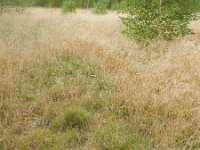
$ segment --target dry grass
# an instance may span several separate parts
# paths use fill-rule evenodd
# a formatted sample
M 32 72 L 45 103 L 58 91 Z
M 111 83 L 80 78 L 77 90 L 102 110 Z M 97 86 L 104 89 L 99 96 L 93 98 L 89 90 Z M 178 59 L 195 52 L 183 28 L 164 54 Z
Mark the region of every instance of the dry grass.
M 106 108 L 110 108 L 114 112 L 113 108 L 121 109 L 121 102 L 114 100 L 117 96 L 124 100 L 122 106 L 126 108 L 128 115 L 128 124 L 135 128 L 139 134 L 151 139 L 153 147 L 152 149 L 196 149 L 200 148 L 200 76 L 200 40 L 199 21 L 192 23 L 191 26 L 197 34 L 178 39 L 171 43 L 163 42 L 159 41 L 146 47 L 140 46 L 126 39 L 121 33 L 123 27 L 117 13 L 110 12 L 104 16 L 93 15 L 88 10 L 80 10 L 75 14 L 61 15 L 60 11 L 52 9 L 28 9 L 24 14 L 12 13 L 7 13 L 0 16 L 0 116 L 5 119 L 0 124 L 0 143 L 4 148 L 15 147 L 18 140 L 30 148 L 38 140 L 34 141 L 34 136 L 41 138 L 40 135 L 44 133 L 49 141 L 43 141 L 47 143 L 55 143 L 58 135 L 47 129 L 41 132 L 34 119 L 38 121 L 40 119 L 51 122 L 59 112 L 64 110 L 65 107 L 81 103 L 79 100 L 70 102 L 63 100 L 70 95 L 65 95 L 65 88 L 58 89 L 60 95 L 56 95 L 44 84 L 51 81 L 45 74 L 45 67 L 53 64 L 57 74 L 64 67 L 58 63 L 60 58 L 64 58 L 69 56 L 77 57 L 101 67 L 101 78 L 108 80 L 112 80 L 117 86 L 117 91 L 106 95 L 106 99 L 110 99 L 102 107 L 100 103 L 82 102 L 89 108 L 96 109 L 96 113 L 92 116 L 93 122 L 85 131 L 72 131 L 72 137 L 77 138 L 77 134 L 85 135 L 86 141 L 82 143 L 78 143 L 77 149 L 95 149 L 94 129 L 99 128 L 109 120 L 111 112 L 103 111 Z M 52 80 L 58 84 L 62 84 L 63 76 L 57 75 Z M 83 85 L 79 88 L 94 88 L 91 86 L 85 86 L 81 81 L 86 79 L 79 77 L 71 80 L 79 80 Z M 56 100 L 60 100 L 58 103 L 52 102 L 52 97 L 56 97 Z M 72 99 L 80 99 L 76 92 Z M 32 81 L 31 75 L 35 74 L 36 78 Z M 63 132 L 60 141 L 66 136 Z M 88 103 L 94 104 L 88 107 Z M 62 149 L 67 147 L 56 147 Z M 103 129 L 107 132 L 108 129 Z

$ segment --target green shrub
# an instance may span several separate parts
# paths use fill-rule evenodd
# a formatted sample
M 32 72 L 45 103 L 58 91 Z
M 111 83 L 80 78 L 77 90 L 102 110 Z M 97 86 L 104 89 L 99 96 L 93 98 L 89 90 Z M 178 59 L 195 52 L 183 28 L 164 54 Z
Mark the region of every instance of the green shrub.
M 94 13 L 99 14 L 105 14 L 106 13 L 108 6 L 109 8 L 110 0 L 100 0 L 95 4 Z
M 190 29 L 188 28 L 188 24 L 196 17 L 195 12 L 198 8 L 195 7 L 200 5 L 200 1 L 194 0 L 177 0 L 179 1 L 171 0 L 151 0 L 147 1 L 143 0 L 139 1 L 137 0 L 126 0 L 126 6 L 124 11 L 129 15 L 122 18 L 123 22 L 127 28 L 123 32 L 136 41 L 144 43 L 149 43 L 153 40 L 158 39 L 163 39 L 169 41 L 179 36 L 183 36 L 192 33 Z
M 73 0 L 66 0 L 63 2 L 62 9 L 62 10 L 64 13 L 69 12 L 74 12 L 76 8 L 76 6 L 77 6 L 75 1 Z
M 89 119 L 89 113 L 84 109 L 80 107 L 73 107 L 68 109 L 60 116 L 58 116 L 58 117 L 53 123 L 52 127 L 58 131 L 64 131 L 68 128 L 81 128 L 85 127 L 88 123 Z

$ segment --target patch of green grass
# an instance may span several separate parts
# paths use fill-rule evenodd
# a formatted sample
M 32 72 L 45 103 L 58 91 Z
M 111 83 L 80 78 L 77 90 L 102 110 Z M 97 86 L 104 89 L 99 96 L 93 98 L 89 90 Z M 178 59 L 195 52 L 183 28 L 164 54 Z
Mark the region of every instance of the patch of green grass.
M 59 60 L 63 63 L 62 64 L 64 71 L 65 75 L 71 76 L 82 75 L 86 75 L 88 76 L 96 73 L 100 73 L 99 72 L 100 67 L 99 69 L 97 66 L 87 63 L 89 62 L 82 61 L 78 58 L 68 57 L 69 58 L 64 58 Z
M 130 150 L 147 149 L 151 149 L 151 144 L 150 140 L 146 137 L 141 136 L 138 132 L 131 127 L 131 125 L 125 122 L 122 122 L 118 120 L 119 121 L 112 121 L 105 125 L 99 128 L 96 133 L 95 144 L 98 149 L 102 149 L 103 150 L 107 149 L 108 150 L 114 150 L 118 149 L 123 150 L 132 149 Z
M 64 137 L 65 137 L 65 139 L 68 143 L 70 147 L 71 147 L 75 146 L 80 145 L 85 142 L 86 139 L 85 138 L 79 131 L 75 130 L 71 130 L 67 131 L 67 132 Z
M 19 144 L 16 145 L 18 145 L 17 148 L 20 149 L 31 149 L 44 150 L 48 150 L 53 148 L 51 147 L 53 147 L 57 144 L 56 137 L 54 136 L 57 136 L 50 131 L 51 130 L 45 129 L 36 129 L 29 133 L 25 136 L 20 139 L 17 140 L 19 140 Z
M 89 122 L 89 116 L 90 118 L 88 111 L 80 107 L 72 107 L 70 108 L 69 108 L 54 121 L 52 125 L 53 128 L 58 131 L 66 131 L 66 129 L 71 128 L 84 128 Z

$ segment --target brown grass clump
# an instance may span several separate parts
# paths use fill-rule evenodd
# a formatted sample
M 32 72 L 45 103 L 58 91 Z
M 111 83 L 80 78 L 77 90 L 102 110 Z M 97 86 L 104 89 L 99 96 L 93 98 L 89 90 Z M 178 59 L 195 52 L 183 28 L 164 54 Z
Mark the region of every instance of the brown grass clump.
M 200 97 L 200 40 L 199 36 L 200 32 L 197 27 L 200 23 L 199 21 L 192 23 L 191 26 L 197 34 L 178 39 L 171 43 L 159 41 L 146 47 L 140 46 L 128 40 L 121 33 L 123 27 L 118 14 L 111 12 L 104 16 L 93 15 L 88 10 L 78 10 L 76 14 L 61 15 L 59 11 L 54 9 L 27 9 L 24 14 L 12 13 L 5 13 L 0 16 L 0 119 L 0 148 L 8 149 L 17 148 L 30 148 L 34 149 L 40 139 L 47 136 L 47 140 L 40 143 L 38 149 L 48 148 L 50 142 L 56 149 L 64 149 L 76 146 L 77 149 L 89 149 L 103 144 L 103 135 L 109 131 L 109 121 L 118 119 L 113 123 L 124 121 L 129 126 L 129 130 L 145 137 L 139 142 L 133 142 L 145 145 L 141 145 L 137 147 L 146 147 L 150 144 L 152 149 L 200 149 L 200 120 L 199 111 L 200 105 L 199 101 Z M 90 117 L 90 121 L 85 128 L 76 130 L 66 129 L 66 132 L 57 133 L 51 130 L 51 123 L 69 106 L 80 106 L 92 112 Z M 111 148 L 119 145 L 120 133 L 123 138 L 126 134 L 126 128 L 121 131 L 110 128 L 114 131 L 113 135 L 105 135 L 106 139 L 110 137 L 116 141 L 107 143 Z M 107 132 L 100 133 L 101 137 L 95 140 L 95 136 L 102 129 Z M 64 142 L 64 139 L 69 139 L 74 142 Z M 72 57 L 72 60 L 64 61 L 67 57 Z M 92 66 L 84 63 L 89 61 Z M 115 124 L 111 126 L 120 128 Z M 108 123 L 108 128 L 103 126 Z M 98 144 L 94 142 L 101 140 Z M 81 58 L 81 63 L 77 58 Z M 100 66 L 100 69 L 94 66 Z M 133 144 L 129 143 L 127 147 Z M 82 139 L 78 138 L 79 134 Z M 113 137 L 116 133 L 117 137 Z

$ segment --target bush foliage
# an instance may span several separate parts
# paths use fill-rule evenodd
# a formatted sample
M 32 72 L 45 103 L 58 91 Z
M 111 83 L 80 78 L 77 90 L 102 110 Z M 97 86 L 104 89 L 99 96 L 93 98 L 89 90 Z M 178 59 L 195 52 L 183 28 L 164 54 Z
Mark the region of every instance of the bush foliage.
M 188 28 L 188 24 L 197 17 L 195 13 L 199 8 L 198 7 L 200 3 L 198 0 L 142 0 L 126 0 L 126 6 L 124 11 L 129 15 L 126 17 L 122 18 L 123 22 L 127 27 L 124 31 L 129 37 L 133 38 L 136 42 L 148 43 L 157 38 L 162 39 L 169 41 L 179 36 L 184 36 L 193 32 Z

